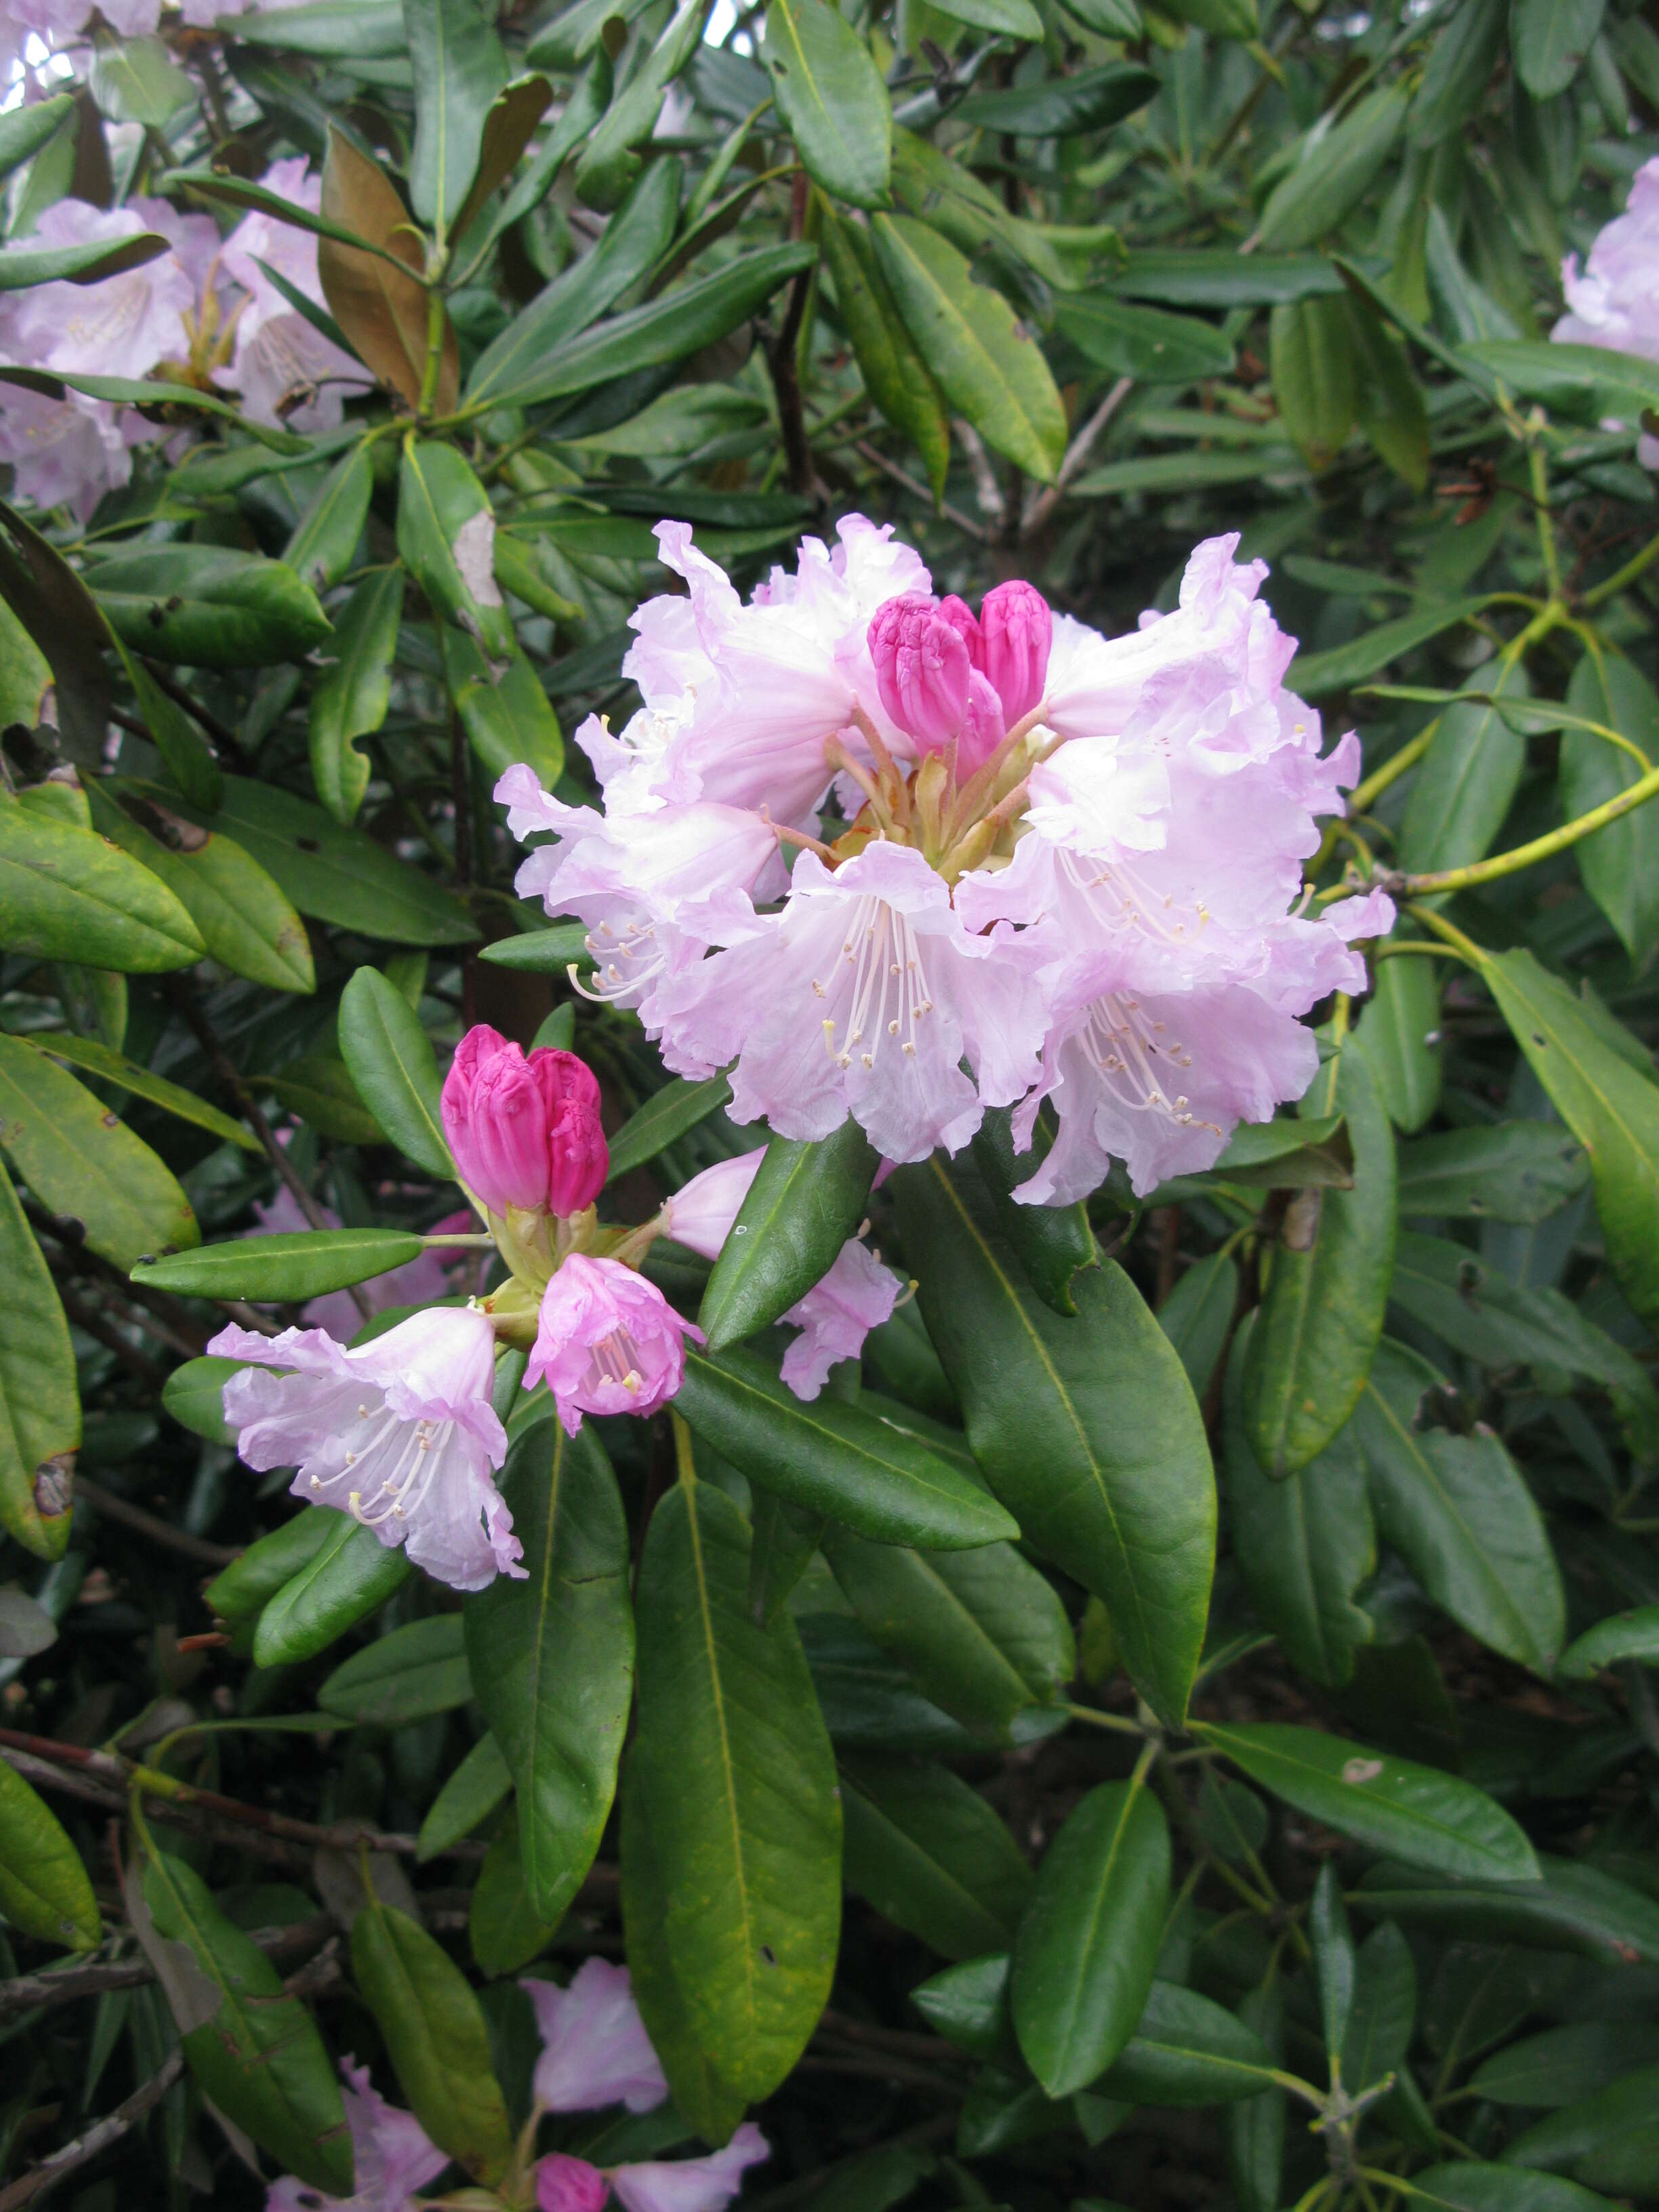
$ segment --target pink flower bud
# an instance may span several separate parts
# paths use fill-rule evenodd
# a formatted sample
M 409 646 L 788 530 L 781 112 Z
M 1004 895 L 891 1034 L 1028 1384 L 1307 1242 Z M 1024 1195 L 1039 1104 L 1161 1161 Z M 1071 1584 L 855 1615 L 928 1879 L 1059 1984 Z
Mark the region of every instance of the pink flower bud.
M 884 602 L 872 619 L 866 632 L 882 704 L 892 720 L 915 738 L 924 750 L 939 750 L 959 732 L 968 703 L 971 658 L 962 634 L 932 599 L 913 592 Z
M 568 1433 L 578 1433 L 584 1413 L 651 1415 L 678 1392 L 685 1370 L 684 1336 L 703 1342 L 702 1332 L 681 1318 L 651 1282 L 618 1261 L 574 1253 L 565 1259 L 542 1293 L 538 1334 L 526 1371 L 527 1388 L 545 1376 Z
M 492 1213 L 504 1214 L 509 1206 L 567 1216 L 592 1205 L 608 1172 L 608 1152 L 599 1120 L 599 1087 L 583 1061 L 567 1051 L 538 1048 L 528 1055 L 486 1024 L 471 1029 L 459 1046 L 441 1092 L 442 1122 L 461 1180 Z
M 976 667 L 970 673 L 969 698 L 958 744 L 958 773 L 965 779 L 983 764 L 1002 741 L 1006 732 L 1002 706 L 988 678 Z
M 951 593 L 939 602 L 937 612 L 957 631 L 969 652 L 970 661 L 975 667 L 983 667 L 981 625 L 966 603 L 958 596 Z
M 1007 725 L 1012 726 L 1038 704 L 1043 696 L 1052 639 L 1052 612 L 1043 597 L 1031 584 L 1017 579 L 995 586 L 983 599 L 980 618 L 981 653 L 975 658 L 1000 697 Z
M 604 2173 L 582 2159 L 563 2154 L 553 2154 L 540 2160 L 537 2168 L 537 2203 L 540 2212 L 600 2212 L 610 2197 L 610 2184 Z

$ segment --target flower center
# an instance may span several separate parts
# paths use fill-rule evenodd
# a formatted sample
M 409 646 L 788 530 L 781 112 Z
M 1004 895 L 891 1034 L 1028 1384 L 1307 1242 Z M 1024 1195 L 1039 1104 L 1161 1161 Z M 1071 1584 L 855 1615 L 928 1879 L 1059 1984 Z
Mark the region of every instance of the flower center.
M 1093 915 L 1109 928 L 1135 929 L 1171 948 L 1188 948 L 1210 920 L 1208 908 L 1200 900 L 1194 908 L 1176 905 L 1172 896 L 1161 895 L 1148 887 L 1132 867 L 1121 862 L 1107 863 L 1087 860 L 1063 848 L 1059 854 L 1062 873 L 1069 884 L 1083 896 Z
M 344 1433 L 343 1468 L 348 1471 L 370 1462 L 379 1462 L 365 1469 L 369 1479 L 390 1459 L 391 1463 L 374 1489 L 353 1488 L 348 1495 L 348 1510 L 362 1524 L 374 1528 L 389 1519 L 403 1522 L 422 1504 L 454 1431 L 454 1423 L 422 1419 L 411 1424 L 386 1409 L 382 1401 L 358 1404 L 356 1419 Z M 323 1480 L 313 1473 L 309 1482 L 313 1492 L 323 1490 Z
M 1192 1066 L 1191 1054 L 1179 1040 L 1168 1041 L 1165 1023 L 1152 1018 L 1136 999 L 1109 991 L 1092 1002 L 1079 1040 L 1110 1095 L 1132 1111 L 1155 1113 L 1182 1127 L 1199 1127 L 1223 1134 L 1218 1124 L 1196 1121 L 1185 1093 L 1165 1091 L 1162 1068 L 1181 1070 Z
M 837 1018 L 825 1015 L 822 1023 L 827 1051 L 840 1069 L 849 1068 L 855 1051 L 865 1069 L 873 1070 L 884 1037 L 897 1041 L 905 1057 L 916 1057 L 918 1025 L 932 1010 L 917 939 L 909 920 L 872 895 L 866 895 L 856 905 L 840 957 L 828 982 L 812 979 L 814 994 L 842 1008 L 843 1041 L 837 1046 Z
M 638 1348 L 629 1330 L 624 1327 L 617 1328 L 594 1344 L 583 1388 L 589 1392 L 605 1383 L 620 1388 L 632 1398 L 645 1386 Z

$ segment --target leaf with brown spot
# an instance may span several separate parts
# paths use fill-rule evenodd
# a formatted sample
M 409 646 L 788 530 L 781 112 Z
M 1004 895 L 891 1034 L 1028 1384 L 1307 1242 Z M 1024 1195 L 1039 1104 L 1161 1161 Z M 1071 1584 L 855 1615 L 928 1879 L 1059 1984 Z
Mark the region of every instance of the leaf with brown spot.
M 404 276 L 391 260 L 350 248 L 327 236 L 318 240 L 319 274 L 327 304 L 356 351 L 377 378 L 414 409 L 420 401 L 428 344 L 428 294 L 415 273 L 423 265 L 420 240 L 409 213 L 385 172 L 336 129 L 331 128 L 322 186 L 321 213 L 397 258 L 412 272 Z M 440 414 L 453 410 L 459 394 L 459 362 L 456 336 L 446 313 L 440 371 L 434 404 Z

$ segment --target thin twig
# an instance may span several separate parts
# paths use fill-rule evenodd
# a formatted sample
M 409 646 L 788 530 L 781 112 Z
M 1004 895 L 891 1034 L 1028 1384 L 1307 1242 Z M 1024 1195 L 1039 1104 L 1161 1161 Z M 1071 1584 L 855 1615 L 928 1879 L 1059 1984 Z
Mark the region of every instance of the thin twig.
M 76 1476 L 76 1494 L 88 1500 L 111 1519 L 204 1566 L 221 1570 L 240 1557 L 242 1547 L 222 1545 L 185 1531 L 83 1476 Z
M 1126 376 L 1118 380 L 1068 447 L 1053 484 L 1036 492 L 1028 504 L 1021 520 L 1020 538 L 1026 540 L 1041 532 L 1058 502 L 1084 465 L 1099 437 L 1133 388 L 1133 380 Z
M 65 1314 L 82 1331 L 106 1346 L 151 1393 L 158 1393 L 166 1378 L 164 1370 L 122 1335 L 112 1317 L 78 1291 L 67 1278 L 67 1269 L 48 1263 Z
M 930 507 L 933 505 L 932 493 L 870 442 L 861 439 L 854 441 L 854 447 L 860 456 L 892 478 L 914 496 Z M 982 545 L 991 544 L 991 534 L 983 526 L 946 501 L 939 501 L 939 512 L 963 533 Z
M 1008 506 L 981 439 L 970 424 L 958 416 L 951 423 L 975 481 L 976 501 L 993 534 L 999 532 L 1006 519 Z
M 110 2113 L 0 2192 L 0 2212 L 17 2212 L 126 2135 L 159 2104 L 183 2073 L 183 2049 L 176 2048 L 155 2074 Z
M 234 758 L 240 749 L 235 733 L 222 722 L 161 665 L 150 659 L 143 664 L 155 686 L 187 712 L 229 756 Z
M 96 1995 L 143 1986 L 154 1979 L 154 1968 L 141 1952 L 125 1955 L 76 1960 L 61 1966 L 21 1975 L 0 1983 L 0 2020 Z M 336 1933 L 336 1923 L 331 1914 L 320 1913 L 291 1924 L 254 1930 L 249 1939 L 261 1950 L 279 1958 L 287 1954 L 303 1957 Z

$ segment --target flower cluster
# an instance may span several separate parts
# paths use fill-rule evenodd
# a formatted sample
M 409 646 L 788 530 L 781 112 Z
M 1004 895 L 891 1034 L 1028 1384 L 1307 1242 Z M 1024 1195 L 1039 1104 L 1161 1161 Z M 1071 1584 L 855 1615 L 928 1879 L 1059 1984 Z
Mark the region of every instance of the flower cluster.
M 640 2016 L 627 1969 L 592 1957 L 581 1966 L 567 1989 L 545 1979 L 526 1978 L 520 1984 L 533 2008 L 543 2046 L 533 2075 L 532 2141 L 541 2116 L 592 2112 L 620 2105 L 636 2116 L 657 2110 L 668 2100 L 668 2086 Z M 669 2160 L 635 2160 L 603 2169 L 578 2156 L 556 2151 L 536 2160 L 531 2176 L 539 2212 L 600 2212 L 613 2193 L 626 2212 L 722 2212 L 738 2193 L 744 2171 L 770 2156 L 769 2147 L 757 2126 L 745 2122 L 723 2148 L 704 2156 Z M 417 2192 L 435 2179 L 448 2163 L 412 2115 L 389 2106 L 371 2086 L 368 2075 L 349 2057 L 343 2062 L 347 2114 L 356 2161 L 356 2191 L 349 2200 L 325 2197 L 290 2176 L 276 2182 L 268 2193 L 269 2212 L 419 2212 Z
M 349 1347 L 338 1336 L 353 1329 L 356 1311 L 342 1293 L 307 1308 L 304 1326 L 272 1336 L 231 1324 L 208 1347 L 246 1364 L 224 1384 L 223 1406 L 245 1462 L 259 1471 L 295 1466 L 295 1496 L 347 1512 L 434 1576 L 462 1590 L 480 1589 L 499 1572 L 522 1576 L 520 1544 L 494 1477 L 506 1458 L 507 1434 L 492 1401 L 497 1341 L 503 1337 L 528 1348 L 527 1383 L 545 1382 L 563 1427 L 574 1436 L 586 1414 L 649 1416 L 677 1393 L 684 1376 L 686 1339 L 702 1340 L 637 1267 L 654 1239 L 665 1236 L 713 1260 L 724 1244 L 759 1164 L 759 1152 L 705 1170 L 639 1228 L 603 1228 L 595 1210 L 610 1168 L 597 1080 L 575 1054 L 543 1048 L 526 1052 L 482 1024 L 462 1038 L 442 1089 L 441 1117 L 461 1184 L 507 1266 L 509 1281 L 465 1307 L 433 1305 Z M 817 1396 L 835 1362 L 858 1355 L 867 1331 L 890 1316 L 900 1284 L 860 1242 L 851 1240 L 824 1277 L 783 1319 L 799 1332 L 784 1354 L 783 1381 L 802 1398 Z M 369 1306 L 442 1298 L 447 1288 L 435 1250 L 369 1286 Z M 262 1229 L 299 1228 L 298 1212 L 281 1202 L 260 1210 Z M 434 1234 L 439 1246 L 455 1224 L 451 1216 Z
M 149 376 L 240 395 L 242 410 L 254 422 L 314 431 L 338 424 L 345 391 L 365 384 L 367 373 L 296 310 L 267 271 L 272 270 L 313 304 L 323 305 L 314 236 L 259 210 L 247 215 L 224 241 L 210 216 L 180 215 L 167 201 L 142 198 L 108 211 L 69 198 L 46 210 L 31 234 L 7 251 L 30 252 L 134 238 L 149 230 L 168 240 L 168 252 L 88 285 L 60 281 L 0 295 L 0 361 L 66 375 Z M 171 434 L 136 410 L 70 392 L 61 400 L 11 386 L 0 387 L 0 458 L 13 464 L 17 492 L 41 510 L 65 505 L 87 520 L 106 492 L 129 481 L 132 447 Z M 297 207 L 316 212 L 321 185 L 302 157 L 277 161 L 261 179 L 264 189 Z
M 162 0 L 0 0 L 0 51 L 9 78 L 21 60 L 37 64 L 46 52 L 64 52 L 91 42 L 95 18 L 124 39 L 155 33 L 163 24 Z M 238 14 L 253 6 L 267 9 L 300 4 L 301 0 L 178 0 L 178 21 L 195 30 L 211 30 L 221 17 Z
M 936 598 L 919 556 L 860 517 L 848 517 L 833 549 L 811 538 L 745 603 L 678 522 L 659 526 L 661 558 L 688 587 L 640 607 L 626 668 L 646 702 L 620 734 L 593 717 L 577 733 L 603 787 L 603 811 L 556 801 L 518 766 L 497 787 L 515 836 L 548 834 L 520 870 L 519 890 L 586 924 L 595 994 L 635 1009 L 676 1073 L 699 1077 L 730 1066 L 733 1115 L 795 1139 L 823 1139 L 852 1115 L 896 1163 L 963 1146 L 989 1107 L 1016 1106 L 1016 1141 L 1031 1146 L 1037 1109 L 1050 1102 L 1060 1133 L 1018 1194 L 1029 1202 L 1069 1203 L 1122 1159 L 1138 1191 L 1214 1162 L 1233 1126 L 1303 1094 L 1317 1063 L 1304 1015 L 1331 991 L 1363 988 L 1365 969 L 1349 940 L 1386 932 L 1394 910 L 1380 894 L 1304 916 L 1301 867 L 1359 766 L 1352 733 L 1322 757 L 1319 717 L 1284 686 L 1294 647 L 1259 596 L 1266 565 L 1235 562 L 1236 537 L 1201 544 L 1189 560 L 1176 611 L 1115 640 L 1053 611 L 1029 583 L 1000 585 L 975 613 L 957 598 Z
M 1646 161 L 1632 179 L 1626 212 L 1605 226 L 1594 241 L 1582 274 L 1576 253 L 1566 256 L 1561 278 L 1568 311 L 1550 332 L 1554 341 L 1600 346 L 1659 361 L 1659 157 Z M 1638 441 L 1638 456 L 1646 467 L 1659 470 L 1659 438 L 1644 433 Z

